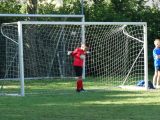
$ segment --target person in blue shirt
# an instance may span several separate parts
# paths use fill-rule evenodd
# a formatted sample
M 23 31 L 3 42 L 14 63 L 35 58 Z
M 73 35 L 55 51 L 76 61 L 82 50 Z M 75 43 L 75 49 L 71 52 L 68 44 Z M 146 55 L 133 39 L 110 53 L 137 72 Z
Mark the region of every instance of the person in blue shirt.
M 160 88 L 160 38 L 156 39 L 155 39 L 154 43 L 155 47 L 153 50 L 154 65 L 155 71 L 153 78 L 153 86 L 156 88 Z

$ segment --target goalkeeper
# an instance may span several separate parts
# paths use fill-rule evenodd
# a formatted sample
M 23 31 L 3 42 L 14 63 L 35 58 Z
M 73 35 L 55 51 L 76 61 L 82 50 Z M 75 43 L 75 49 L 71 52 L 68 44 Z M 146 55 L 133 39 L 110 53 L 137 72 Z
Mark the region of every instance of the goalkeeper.
M 76 88 L 77 86 L 76 91 L 79 92 L 84 91 L 83 85 L 82 74 L 83 68 L 83 64 L 87 51 L 88 46 L 87 45 L 82 43 L 81 45 L 82 46 L 77 48 L 73 51 L 68 51 L 68 55 L 70 55 L 74 58 L 73 65 L 76 75 L 77 79 L 76 86 L 77 84 Z

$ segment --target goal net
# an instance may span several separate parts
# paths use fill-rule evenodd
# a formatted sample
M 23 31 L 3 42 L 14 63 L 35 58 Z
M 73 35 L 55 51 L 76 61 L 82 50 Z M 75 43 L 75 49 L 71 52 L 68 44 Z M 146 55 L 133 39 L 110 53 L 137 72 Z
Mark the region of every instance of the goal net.
M 135 85 L 138 80 L 147 80 L 147 58 L 145 54 L 147 53 L 146 34 L 146 23 L 114 23 L 104 22 L 100 23 L 96 22 L 60 22 L 26 21 L 28 22 L 22 21 L 21 22 L 11 23 L 4 23 L 1 28 L 1 32 L 6 39 L 6 64 L 5 79 L 21 79 L 21 88 L 24 93 L 24 86 L 27 88 L 28 92 L 33 92 L 29 84 L 24 84 L 22 80 L 32 79 L 30 80 L 42 79 L 47 81 L 48 78 L 53 80 L 55 78 L 63 79 L 64 78 L 74 78 L 75 76 L 72 64 L 73 59 L 69 56 L 67 56 L 67 51 L 71 51 L 80 46 L 81 42 L 89 43 L 89 53 L 86 58 L 85 67 L 85 73 L 86 81 L 90 80 L 95 82 L 95 86 L 98 83 L 102 84 L 108 87 L 112 87 L 122 85 Z
M 22 73 L 20 69 L 22 68 L 19 60 L 20 54 L 19 36 L 18 29 L 17 21 L 34 21 L 32 20 L 41 21 L 84 21 L 84 15 L 56 15 L 46 14 L 42 15 L 38 14 L 0 14 L 1 21 L 0 24 L 0 30 L 1 28 L 0 37 L 0 48 L 1 46 L 0 53 L 0 69 L 0 95 L 19 95 L 20 92 L 21 96 L 24 92 L 23 89 L 25 88 L 21 87 L 24 86 L 22 80 L 21 81 L 23 75 L 21 75 Z M 25 80 L 28 79 L 41 79 L 41 81 L 37 81 L 39 82 L 37 89 L 38 89 L 48 83 L 46 79 L 44 79 L 45 81 L 46 82 L 42 81 L 42 76 L 44 77 L 44 73 L 41 72 L 46 72 L 45 70 L 41 70 L 37 73 L 33 70 L 26 76 L 25 74 Z M 30 89 L 31 84 L 32 84 L 32 88 L 37 88 L 33 85 L 33 81 L 25 81 L 26 85 L 26 89 L 32 91 L 32 89 Z M 34 60 L 33 56 L 30 60 L 32 61 L 32 69 L 36 69 L 33 67 L 42 67 L 43 63 L 45 64 L 45 61 L 40 63 L 36 65 L 34 65 Z M 33 41 L 32 41 L 25 43 L 25 46 L 30 47 L 33 45 L 29 46 Z M 62 53 L 52 53 L 55 55 L 51 56 L 56 58 L 56 57 Z M 44 78 L 51 78 L 50 74 L 54 74 L 49 72 L 45 74 L 49 74 Z M 31 63 L 27 59 L 28 63 L 25 64 L 28 66 L 25 70 L 25 71 L 30 69 L 31 70 L 27 64 Z M 28 49 L 28 54 L 32 53 L 29 48 Z M 52 67 L 48 68 L 48 70 L 48 71 L 52 71 Z M 34 32 L 36 35 L 33 36 L 39 35 L 37 34 L 35 29 Z M 60 59 L 57 64 L 60 65 Z M 45 54 L 46 53 L 51 57 L 47 52 L 46 50 Z M 47 68 L 43 67 L 42 69 L 47 69 Z M 50 34 L 52 34 L 52 31 L 50 31 Z M 52 58 L 52 59 L 54 63 L 54 58 Z M 54 78 L 56 78 L 56 75 L 54 75 Z M 7 24 L 2 24 L 4 23 L 9 23 Z M 32 32 L 28 31 L 26 31 L 30 33 Z M 33 72 L 32 76 L 30 73 L 32 73 Z M 43 32 L 46 34 L 49 34 L 47 33 Z M 51 39 L 54 37 L 53 35 Z M 39 54 L 35 54 L 33 55 L 37 55 Z M 48 36 L 46 35 L 43 37 Z M 33 30 L 31 27 L 30 30 L 32 29 Z M 42 30 L 45 31 L 45 29 Z M 55 47 L 55 45 L 52 46 Z M 63 70 L 60 71 L 63 72 Z M 48 85 L 50 81 L 49 80 Z M 45 38 L 48 39 L 47 37 Z M 48 50 L 49 51 L 52 49 Z M 40 76 L 37 75 L 39 74 Z M 61 78 L 63 77 L 62 75 Z

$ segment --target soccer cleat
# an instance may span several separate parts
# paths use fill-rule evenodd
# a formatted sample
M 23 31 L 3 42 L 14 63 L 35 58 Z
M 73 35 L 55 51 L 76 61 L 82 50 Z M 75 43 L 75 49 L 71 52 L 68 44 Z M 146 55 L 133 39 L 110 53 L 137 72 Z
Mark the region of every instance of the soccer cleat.
M 80 92 L 81 90 L 76 89 L 76 92 Z
M 86 92 L 86 90 L 82 88 L 80 91 L 81 92 Z

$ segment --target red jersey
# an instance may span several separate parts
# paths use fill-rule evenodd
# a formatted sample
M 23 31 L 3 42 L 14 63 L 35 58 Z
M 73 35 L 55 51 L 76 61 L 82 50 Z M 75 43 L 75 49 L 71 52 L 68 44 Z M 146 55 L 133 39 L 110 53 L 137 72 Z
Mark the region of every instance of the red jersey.
M 84 60 L 80 58 L 81 55 L 85 55 L 85 51 L 80 48 L 76 48 L 71 54 L 74 58 L 73 66 L 79 66 L 83 67 L 83 62 Z

